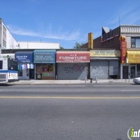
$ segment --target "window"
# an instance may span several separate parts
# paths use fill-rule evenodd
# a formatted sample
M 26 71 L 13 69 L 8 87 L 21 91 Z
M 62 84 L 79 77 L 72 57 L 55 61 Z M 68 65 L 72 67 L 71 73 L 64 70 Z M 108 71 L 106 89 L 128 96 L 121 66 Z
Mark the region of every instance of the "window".
M 140 38 L 131 38 L 131 48 L 140 48 Z
M 0 69 L 4 68 L 3 67 L 3 61 L 0 61 Z
M 8 70 L 18 70 L 18 65 L 17 61 L 14 60 L 9 58 L 8 61 Z

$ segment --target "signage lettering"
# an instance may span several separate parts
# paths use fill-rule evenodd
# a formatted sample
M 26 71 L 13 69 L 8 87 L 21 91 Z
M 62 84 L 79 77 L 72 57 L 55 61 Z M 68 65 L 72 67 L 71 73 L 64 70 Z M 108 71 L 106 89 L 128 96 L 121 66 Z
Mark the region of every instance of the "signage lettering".
M 120 51 L 118 50 L 93 50 L 95 51 L 90 51 L 90 56 L 93 57 L 120 57 Z
M 79 53 L 75 52 L 61 52 L 63 53 L 58 52 L 57 55 L 57 62 L 71 62 L 69 63 L 77 62 L 81 63 L 82 62 L 90 62 L 90 56 L 89 52 L 80 52 L 82 53 L 78 52 Z
M 23 63 L 32 63 L 33 58 L 31 57 L 33 57 L 32 54 L 16 54 L 16 56 L 15 57 L 18 62 Z
M 55 53 L 43 52 L 41 53 L 35 53 L 34 56 L 34 63 L 55 63 Z

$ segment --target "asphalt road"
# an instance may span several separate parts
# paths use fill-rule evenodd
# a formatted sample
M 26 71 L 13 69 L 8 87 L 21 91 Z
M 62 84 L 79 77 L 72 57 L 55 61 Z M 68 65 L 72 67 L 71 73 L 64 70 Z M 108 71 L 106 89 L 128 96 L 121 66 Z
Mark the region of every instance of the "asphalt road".
M 136 130 L 140 130 L 140 85 L 16 85 L 12 86 L 0 86 L 0 140 L 128 140 L 127 133 L 128 129 L 132 127 Z

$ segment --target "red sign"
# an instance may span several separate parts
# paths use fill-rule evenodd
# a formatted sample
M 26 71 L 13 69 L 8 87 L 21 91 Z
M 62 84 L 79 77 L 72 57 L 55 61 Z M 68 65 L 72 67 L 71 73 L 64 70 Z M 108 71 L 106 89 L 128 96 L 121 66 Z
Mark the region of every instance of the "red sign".
M 56 62 L 59 63 L 75 63 L 76 62 L 81 63 L 86 62 L 90 62 L 90 53 L 88 52 L 82 52 L 78 51 L 80 52 L 75 52 L 69 51 L 65 52 L 61 51 L 62 52 L 57 52 L 56 57 Z
M 121 44 L 121 63 L 126 63 L 126 59 L 127 49 L 127 42 L 126 41 L 122 41 Z

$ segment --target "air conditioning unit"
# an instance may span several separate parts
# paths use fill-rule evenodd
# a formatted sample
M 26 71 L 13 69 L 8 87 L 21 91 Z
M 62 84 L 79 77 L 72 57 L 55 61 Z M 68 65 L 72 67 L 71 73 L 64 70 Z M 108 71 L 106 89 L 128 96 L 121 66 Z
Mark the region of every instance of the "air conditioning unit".
M 130 46 L 133 48 L 135 48 L 135 45 Z

